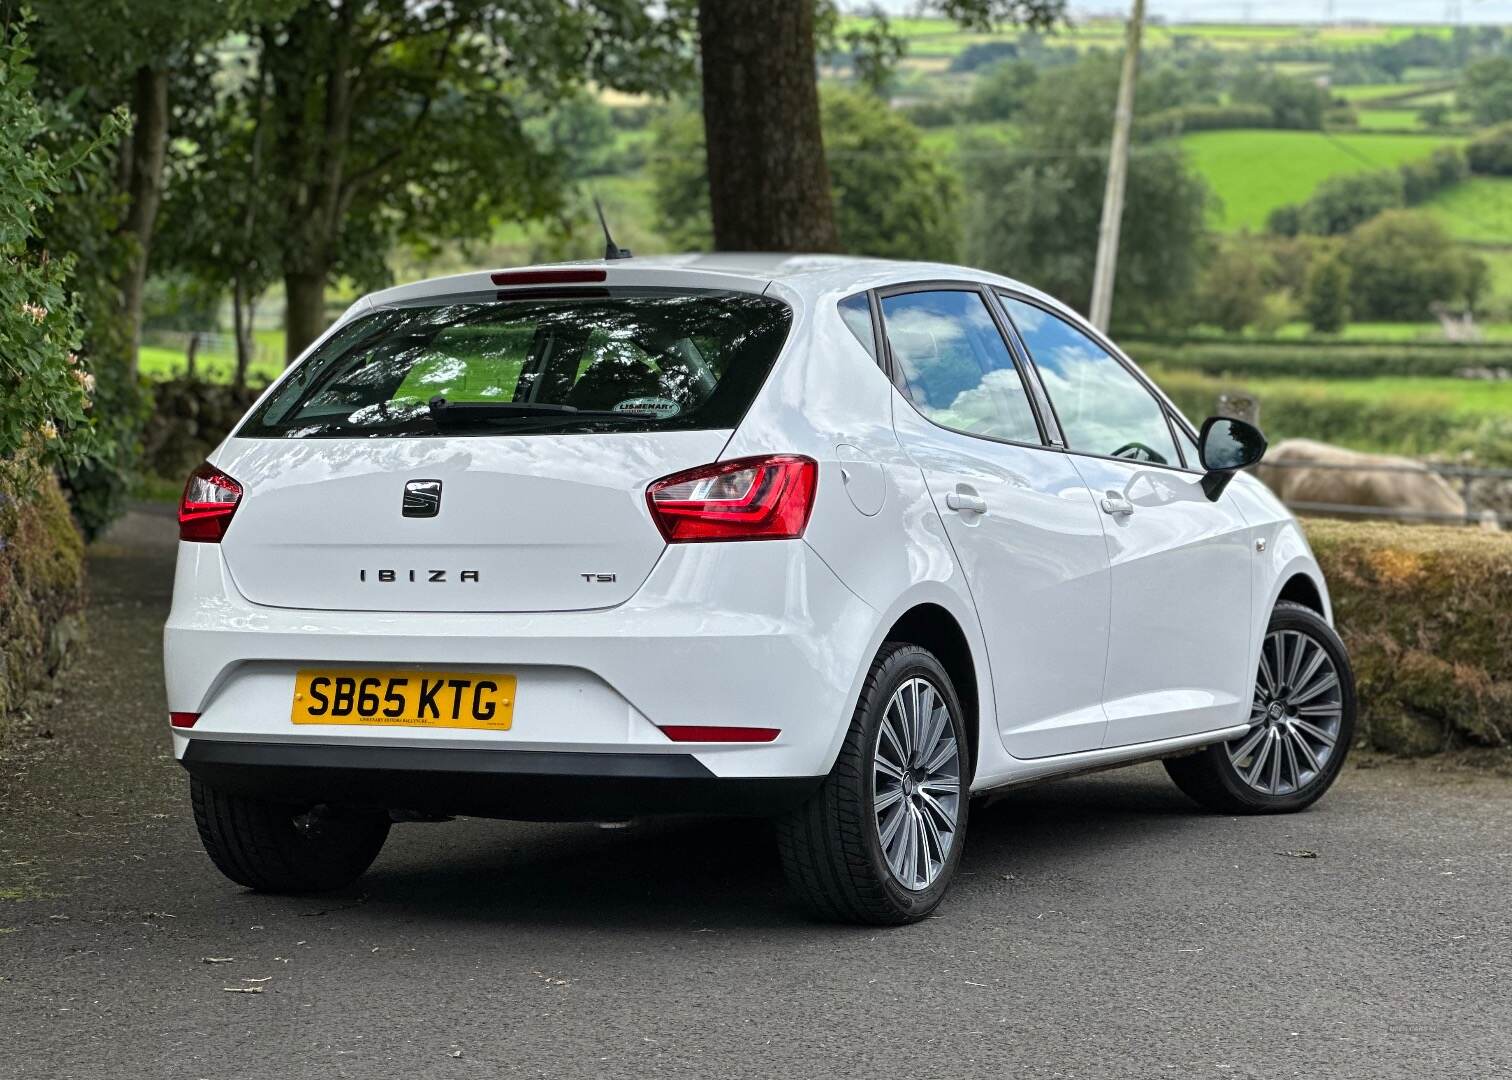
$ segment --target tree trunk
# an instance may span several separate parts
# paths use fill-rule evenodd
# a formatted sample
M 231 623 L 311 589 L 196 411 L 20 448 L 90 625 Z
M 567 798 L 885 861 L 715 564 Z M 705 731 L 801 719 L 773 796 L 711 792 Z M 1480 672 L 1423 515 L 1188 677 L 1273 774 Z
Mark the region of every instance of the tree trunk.
M 233 390 L 239 393 L 246 385 L 252 350 L 251 323 L 246 294 L 246 287 L 243 277 L 238 274 L 233 280 L 233 325 L 235 341 L 235 365 L 232 382 Z
M 122 286 L 123 312 L 129 332 L 129 372 L 133 378 L 137 370 L 144 291 L 152 238 L 161 198 L 169 119 L 166 71 L 142 66 L 133 75 L 133 125 L 130 141 L 129 165 L 124 169 L 128 207 L 122 229 L 134 239 L 134 249 L 123 271 Z
M 196 361 L 201 338 L 201 334 L 197 331 L 189 333 L 186 349 L 186 377 L 192 381 L 196 375 Z
M 702 57 L 703 104 L 715 249 L 723 250 L 784 251 L 831 251 L 839 248 L 821 130 L 815 56 L 813 0 L 699 0 L 698 18 Z
M 312 272 L 288 271 L 284 276 L 286 299 L 285 324 L 286 344 L 286 364 L 293 362 L 326 328 L 324 305 L 325 272 L 321 270 Z

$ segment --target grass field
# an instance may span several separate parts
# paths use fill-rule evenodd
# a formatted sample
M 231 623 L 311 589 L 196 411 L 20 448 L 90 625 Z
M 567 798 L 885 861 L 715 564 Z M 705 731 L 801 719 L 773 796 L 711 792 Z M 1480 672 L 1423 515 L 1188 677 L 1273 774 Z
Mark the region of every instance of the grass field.
M 1418 32 L 1443 36 L 1451 31 L 1445 26 L 1373 25 L 1308 26 L 1279 24 L 1172 23 L 1147 25 L 1144 38 L 1149 47 L 1167 47 L 1182 39 L 1198 39 L 1220 49 L 1241 50 L 1289 45 L 1351 46 L 1399 40 Z M 1017 34 L 1010 30 L 995 35 L 965 31 L 946 18 L 900 17 L 888 20 L 891 31 L 908 41 L 910 56 L 953 56 L 973 42 L 1011 39 Z M 1123 38 L 1123 21 L 1117 18 L 1085 18 L 1051 35 L 1051 41 L 1083 47 L 1115 45 Z M 872 23 L 869 16 L 843 16 L 838 26 L 841 37 L 850 30 L 863 29 Z
M 1181 137 L 1191 164 L 1221 196 L 1223 203 L 1216 225 L 1224 231 L 1263 230 L 1267 215 L 1276 207 L 1305 200 L 1322 180 L 1334 175 L 1379 169 L 1426 157 L 1435 147 L 1464 142 L 1463 137 L 1399 134 L 1338 134 L 1298 131 L 1240 130 L 1203 132 Z
M 1428 342 L 1440 343 L 1444 340 L 1441 328 L 1437 322 L 1354 322 L 1346 325 L 1333 339 L 1343 342 L 1397 343 Z M 1490 342 L 1512 342 L 1512 322 L 1489 322 L 1480 324 L 1483 339 Z M 1299 321 L 1282 326 L 1273 336 L 1282 340 L 1300 340 L 1318 337 L 1307 323 Z M 1504 295 L 1512 290 L 1512 281 L 1499 290 Z M 1493 265 L 1493 291 L 1496 291 L 1495 278 L 1496 267 Z M 1232 335 L 1220 335 L 1225 339 L 1232 339 Z M 1512 253 L 1507 253 L 1508 261 L 1512 261 Z
M 1425 130 L 1417 109 L 1375 108 L 1363 108 L 1355 110 L 1359 129 L 1367 131 L 1384 130 L 1405 131 Z
M 1457 415 L 1467 420 L 1512 415 L 1512 382 L 1447 378 L 1422 378 L 1400 377 L 1369 379 L 1270 379 L 1245 377 L 1234 381 L 1263 399 L 1267 393 L 1322 392 L 1332 399 L 1372 405 L 1406 405 Z M 1183 376 L 1162 372 L 1158 365 L 1149 365 L 1154 379 L 1178 382 Z
M 249 378 L 252 383 L 269 381 L 283 370 L 282 356 L 284 344 L 282 330 L 256 330 L 254 334 L 258 356 L 249 367 Z M 139 352 L 139 369 L 141 373 L 155 379 L 165 379 L 183 375 L 186 368 L 186 354 L 180 349 L 157 346 L 143 345 Z M 213 381 L 229 382 L 234 372 L 235 358 L 233 354 L 202 350 L 196 354 L 196 373 Z
M 1440 192 L 1425 205 L 1458 238 L 1478 243 L 1512 244 L 1512 178 L 1472 177 Z

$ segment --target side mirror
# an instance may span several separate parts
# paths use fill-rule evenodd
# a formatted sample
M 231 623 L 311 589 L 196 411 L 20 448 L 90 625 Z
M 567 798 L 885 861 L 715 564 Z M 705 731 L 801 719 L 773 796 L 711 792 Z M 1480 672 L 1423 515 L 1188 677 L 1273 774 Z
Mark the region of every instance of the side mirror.
M 1237 470 L 1253 466 L 1261 460 L 1267 447 L 1265 436 L 1257 427 L 1244 421 L 1230 417 L 1214 416 L 1204 421 L 1199 435 L 1198 446 L 1202 466 L 1206 471 L 1202 481 L 1204 493 L 1210 501 L 1217 501 Z

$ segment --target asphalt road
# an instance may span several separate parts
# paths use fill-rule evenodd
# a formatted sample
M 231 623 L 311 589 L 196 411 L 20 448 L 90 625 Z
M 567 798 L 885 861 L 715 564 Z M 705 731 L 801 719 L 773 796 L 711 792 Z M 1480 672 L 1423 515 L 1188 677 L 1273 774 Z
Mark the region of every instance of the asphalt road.
M 974 817 L 961 877 L 938 917 L 889 932 L 812 924 L 787 903 L 768 835 L 760 823 L 669 822 L 618 830 L 473 821 L 398 826 L 375 867 L 351 892 L 321 899 L 261 898 L 220 879 L 200 850 L 187 805 L 186 779 L 170 756 L 161 696 L 158 631 L 167 605 L 173 546 L 171 518 L 134 513 L 93 551 L 92 641 L 58 700 L 12 730 L 0 761 L 0 1077 L 37 1078 L 725 1077 L 1492 1077 L 1512 1074 L 1512 780 L 1384 763 L 1347 769 L 1337 789 L 1307 815 L 1237 820 L 1196 812 L 1153 766 L 1052 784 L 1014 794 Z

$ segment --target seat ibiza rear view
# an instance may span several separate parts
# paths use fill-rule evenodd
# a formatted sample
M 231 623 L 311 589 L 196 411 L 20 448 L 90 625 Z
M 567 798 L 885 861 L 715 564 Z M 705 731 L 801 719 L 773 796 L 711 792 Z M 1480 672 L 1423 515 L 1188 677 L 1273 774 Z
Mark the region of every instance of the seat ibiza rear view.
M 1213 417 L 1196 429 L 1124 355 L 1063 305 L 1016 281 L 958 267 L 813 256 L 686 256 L 467 274 L 378 292 L 357 302 L 267 393 L 186 484 L 165 666 L 174 753 L 188 770 L 199 832 L 216 867 L 239 885 L 280 893 L 342 888 L 369 868 L 395 822 L 473 815 L 548 821 L 611 820 L 668 812 L 771 816 L 791 888 L 808 909 L 830 919 L 883 924 L 916 921 L 938 906 L 963 855 L 972 796 L 1096 767 L 1158 759 L 1197 803 L 1232 814 L 1302 810 L 1337 776 L 1352 735 L 1356 701 L 1347 657 L 1332 627 L 1326 586 L 1298 525 L 1246 469 L 1264 453 L 1264 436 L 1242 421 Z

